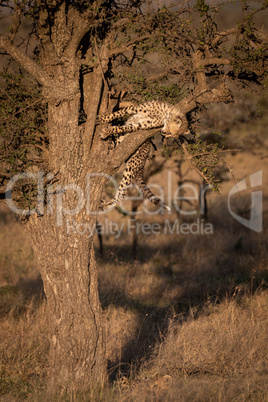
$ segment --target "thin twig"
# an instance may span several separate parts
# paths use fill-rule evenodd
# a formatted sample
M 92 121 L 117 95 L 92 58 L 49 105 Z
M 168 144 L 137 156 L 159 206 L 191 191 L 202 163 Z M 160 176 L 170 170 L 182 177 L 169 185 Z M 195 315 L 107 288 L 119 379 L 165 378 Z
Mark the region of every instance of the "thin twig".
M 186 143 L 182 143 L 181 145 L 184 152 L 186 158 L 188 162 L 192 169 L 196 171 L 208 184 L 211 188 L 212 186 L 212 185 L 208 180 L 207 178 L 202 171 L 201 171 L 193 164 L 192 159 L 193 161 L 193 156 L 189 154 L 189 153 L 185 144 Z

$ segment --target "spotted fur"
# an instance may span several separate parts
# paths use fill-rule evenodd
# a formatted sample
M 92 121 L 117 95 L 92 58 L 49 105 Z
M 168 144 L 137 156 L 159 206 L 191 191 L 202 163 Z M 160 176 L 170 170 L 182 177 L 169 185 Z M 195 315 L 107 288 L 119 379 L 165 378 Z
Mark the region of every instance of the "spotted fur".
M 133 115 L 121 126 L 111 126 L 107 128 L 103 128 L 101 132 L 101 138 L 104 139 L 113 134 L 122 134 L 135 131 L 142 129 L 149 129 L 162 127 L 162 133 L 167 136 L 176 136 L 182 123 L 182 112 L 175 106 L 165 102 L 155 101 L 150 101 L 137 106 L 132 105 L 110 114 L 98 116 L 98 122 L 107 123 L 117 118 L 123 117 L 127 115 Z
M 126 115 L 133 115 L 127 120 L 123 126 L 111 126 L 102 130 L 100 138 L 105 139 L 111 135 L 115 135 L 116 145 L 123 140 L 123 134 L 141 129 L 148 129 L 162 127 L 162 133 L 172 136 L 176 135 L 182 123 L 182 113 L 176 107 L 165 102 L 154 101 L 147 102 L 138 106 L 130 106 L 108 115 L 98 116 L 98 121 L 104 123 L 110 122 L 116 118 L 122 117 Z M 129 160 L 124 171 L 116 196 L 110 201 L 101 205 L 100 209 L 105 211 L 114 207 L 123 199 L 127 190 L 134 179 L 146 197 L 154 204 L 163 208 L 170 209 L 161 199 L 154 195 L 146 185 L 144 181 L 144 167 L 150 151 L 151 141 L 147 140 L 144 144 L 142 144 Z
M 151 141 L 150 139 L 140 146 L 127 163 L 125 170 L 117 192 L 114 198 L 110 201 L 106 203 L 102 202 L 100 206 L 100 210 L 104 211 L 109 210 L 116 206 L 121 201 L 124 199 L 126 191 L 130 186 L 134 178 L 139 187 L 143 192 L 146 197 L 154 204 L 163 208 L 170 209 L 160 198 L 154 195 L 146 185 L 144 181 L 144 167 L 149 155 L 151 145 Z

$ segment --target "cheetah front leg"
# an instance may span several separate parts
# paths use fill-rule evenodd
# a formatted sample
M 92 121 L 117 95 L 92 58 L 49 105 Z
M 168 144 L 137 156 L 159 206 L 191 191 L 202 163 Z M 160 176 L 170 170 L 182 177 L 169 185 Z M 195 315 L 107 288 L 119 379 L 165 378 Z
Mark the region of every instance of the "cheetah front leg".
M 123 116 L 130 115 L 136 113 L 137 113 L 137 106 L 132 105 L 125 108 L 119 110 L 115 112 L 109 114 L 101 115 L 97 116 L 96 123 L 106 123 L 110 122 L 116 118 L 121 117 L 125 117 Z
M 141 125 L 140 124 L 136 124 L 134 125 L 115 126 L 113 126 L 107 127 L 102 129 L 100 135 L 101 139 L 105 139 L 109 136 L 113 134 L 122 134 L 139 130 L 141 127 Z

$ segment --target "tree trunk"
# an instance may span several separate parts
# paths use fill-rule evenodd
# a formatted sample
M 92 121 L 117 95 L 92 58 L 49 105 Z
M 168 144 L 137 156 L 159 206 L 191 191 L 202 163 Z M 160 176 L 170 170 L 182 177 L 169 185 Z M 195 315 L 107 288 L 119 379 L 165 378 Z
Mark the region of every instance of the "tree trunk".
M 62 390 L 75 390 L 84 391 L 93 386 L 101 386 L 106 380 L 106 368 L 105 351 L 102 324 L 102 311 L 99 299 L 97 273 L 93 244 L 96 221 L 96 215 L 90 213 L 97 210 L 105 178 L 91 177 L 90 184 L 90 195 L 88 189 L 87 173 L 98 173 L 100 164 L 95 151 L 90 154 L 85 147 L 82 136 L 83 132 L 78 125 L 79 100 L 77 96 L 73 99 L 63 101 L 57 104 L 50 103 L 48 125 L 50 140 L 50 171 L 55 175 L 56 181 L 42 216 L 31 215 L 26 225 L 39 266 L 43 281 L 47 302 L 47 311 L 50 330 L 49 376 L 48 387 L 53 393 Z M 84 156 L 88 152 L 88 158 Z
M 28 227 L 34 251 L 38 261 L 44 284 L 44 288 L 47 300 L 47 311 L 51 337 L 50 341 L 49 368 L 49 379 L 48 388 L 53 391 L 63 388 L 83 390 L 89 389 L 93 384 L 100 385 L 104 383 L 106 374 L 105 353 L 102 325 L 102 312 L 99 300 L 98 291 L 97 272 L 93 246 L 93 235 L 88 240 L 87 236 L 74 233 L 75 228 L 66 233 L 66 227 L 56 229 L 51 217 L 31 218 Z M 93 228 L 95 221 L 91 218 L 87 223 Z

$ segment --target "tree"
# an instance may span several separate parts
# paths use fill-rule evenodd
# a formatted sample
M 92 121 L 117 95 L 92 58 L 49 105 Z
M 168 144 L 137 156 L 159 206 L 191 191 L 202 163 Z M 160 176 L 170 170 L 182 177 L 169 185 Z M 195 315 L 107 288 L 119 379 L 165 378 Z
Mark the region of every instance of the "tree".
M 98 294 L 97 271 L 92 239 L 96 230 L 96 215 L 105 181 L 149 138 L 155 135 L 159 130 L 142 131 L 126 135 L 121 144 L 108 153 L 108 143 L 99 139 L 100 127 L 95 125 L 97 115 L 122 106 L 124 101 L 141 101 L 154 98 L 167 100 L 176 104 L 183 113 L 182 125 L 177 138 L 191 164 L 209 181 L 213 181 L 213 171 L 205 163 L 206 149 L 194 148 L 180 137 L 190 130 L 194 133 L 193 111 L 202 111 L 204 105 L 214 102 L 231 102 L 233 97 L 227 85 L 228 80 L 250 88 L 261 88 L 267 77 L 267 35 L 254 27 L 254 15 L 268 7 L 265 1 L 258 10 L 252 10 L 244 1 L 241 21 L 234 29 L 219 30 L 214 20 L 221 7 L 210 7 L 200 0 L 193 9 L 177 5 L 173 10 L 164 6 L 159 9 L 141 2 L 104 0 L 62 1 L 25 0 L 14 2 L 2 0 L 2 10 L 10 10 L 11 22 L 9 33 L 0 36 L 0 48 L 18 62 L 22 68 L 38 82 L 42 89 L 42 96 L 47 106 L 47 132 L 29 143 L 36 145 L 40 152 L 31 159 L 28 153 L 16 155 L 19 159 L 15 169 L 13 161 L 4 156 L 1 161 L 4 168 L 1 176 L 3 187 L 13 174 L 28 169 L 30 160 L 34 174 L 18 195 L 18 202 L 28 192 L 32 182 L 38 180 L 36 213 L 24 212 L 24 221 L 43 279 L 51 335 L 49 385 L 50 390 L 67 389 L 86 390 L 93 384 L 104 384 L 106 377 L 105 346 L 102 323 L 102 313 Z M 31 22 L 31 33 L 37 42 L 34 59 L 29 57 L 18 45 L 16 41 L 21 24 L 25 18 Z M 36 173 L 36 158 L 44 158 L 43 172 Z M 154 55 L 155 64 L 152 70 L 148 69 L 148 54 Z M 80 236 L 78 226 L 87 229 L 88 236 Z M 19 187 L 18 181 L 11 186 L 13 190 Z M 28 207 L 32 205 L 32 194 Z

